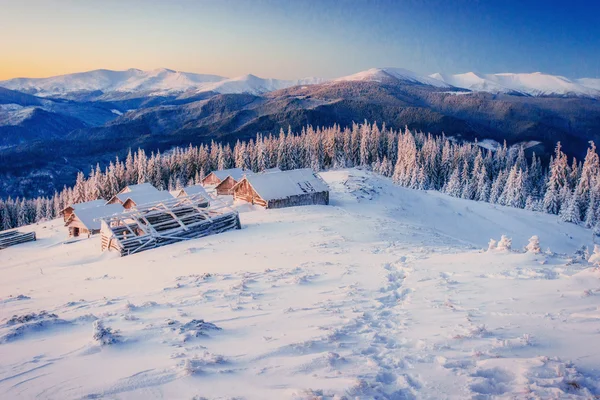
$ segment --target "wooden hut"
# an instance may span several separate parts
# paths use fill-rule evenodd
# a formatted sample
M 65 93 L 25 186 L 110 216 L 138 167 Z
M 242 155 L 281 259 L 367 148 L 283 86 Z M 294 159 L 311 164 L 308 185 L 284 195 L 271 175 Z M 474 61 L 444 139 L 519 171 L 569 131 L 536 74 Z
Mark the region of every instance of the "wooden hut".
M 102 250 L 116 250 L 123 256 L 181 241 L 188 240 L 222 232 L 233 229 L 240 229 L 239 215 L 236 211 L 222 204 L 201 209 L 197 205 L 202 196 L 198 195 L 184 196 L 152 204 L 147 204 L 110 217 L 102 218 L 101 239 Z
M 120 203 L 110 204 L 105 204 L 105 200 L 74 204 L 64 210 L 65 220 L 65 225 L 69 231 L 69 236 L 77 237 L 81 235 L 90 235 L 98 233 L 101 227 L 101 224 L 98 218 L 113 214 L 123 212 L 123 207 Z
M 124 208 L 129 209 L 142 205 L 161 201 L 165 201 L 173 199 L 173 196 L 167 191 L 161 191 L 157 189 L 149 183 L 142 183 L 144 184 L 131 185 L 127 186 L 109 200 L 107 204 L 122 204 Z
M 77 203 L 69 206 L 62 210 L 61 213 L 63 216 L 65 222 L 67 222 L 73 213 L 75 209 L 81 210 L 87 208 L 96 207 L 101 206 L 106 204 L 106 200 L 102 199 L 97 199 L 99 200 L 95 200 L 87 202 Z
M 213 171 L 205 177 L 202 181 L 202 186 L 217 186 L 222 182 L 229 177 L 233 178 L 236 182 L 240 180 L 245 174 L 249 172 L 244 170 L 240 168 L 232 168 L 234 169 L 219 170 Z
M 311 170 L 312 169 L 301 169 L 252 175 L 248 175 L 235 185 L 232 191 L 235 199 L 242 200 L 268 208 L 279 208 L 306 205 L 314 205 L 318 204 L 325 205 L 329 205 L 329 189 L 326 183 Z
M 203 208 L 209 206 L 211 197 L 202 185 L 198 184 L 197 185 L 193 185 L 171 192 L 174 198 L 178 198 L 195 195 L 201 195 L 198 199 L 198 206 Z

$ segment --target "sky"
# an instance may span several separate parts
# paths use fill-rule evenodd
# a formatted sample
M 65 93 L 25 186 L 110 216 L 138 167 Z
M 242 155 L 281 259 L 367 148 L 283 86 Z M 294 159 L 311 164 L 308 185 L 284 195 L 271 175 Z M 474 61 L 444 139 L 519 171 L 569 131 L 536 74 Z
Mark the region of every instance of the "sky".
M 423 74 L 476 72 L 487 73 L 510 72 L 540 72 L 562 75 L 570 78 L 600 77 L 600 1 L 508 0 L 485 1 L 469 0 L 208 0 L 0 0 L 0 80 L 16 77 L 44 77 L 103 68 L 122 70 L 130 68 L 153 69 L 162 67 L 188 72 L 207 73 L 230 77 L 251 73 L 262 77 L 292 79 L 313 76 L 328 78 L 343 76 L 374 67 L 401 67 Z

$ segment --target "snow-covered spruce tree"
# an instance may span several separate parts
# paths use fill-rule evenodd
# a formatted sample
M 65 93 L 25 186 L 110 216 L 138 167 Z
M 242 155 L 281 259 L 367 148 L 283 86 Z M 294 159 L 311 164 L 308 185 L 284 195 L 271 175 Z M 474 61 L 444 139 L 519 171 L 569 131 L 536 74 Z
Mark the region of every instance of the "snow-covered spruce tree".
M 562 206 L 559 214 L 561 219 L 566 222 L 579 223 L 580 221 L 579 199 L 577 193 L 578 192 L 574 192 L 570 194 L 565 198 L 566 205 Z
M 587 228 L 596 226 L 600 218 L 600 182 L 597 150 L 592 142 L 583 163 L 569 162 L 558 143 L 547 176 L 537 156 L 533 155 L 529 165 L 522 148 L 503 145 L 494 151 L 484 150 L 476 145 L 451 141 L 445 137 L 404 130 L 400 132 L 375 124 L 363 123 L 342 129 L 336 124 L 329 128 L 305 127 L 295 135 L 289 128 L 286 135 L 257 135 L 256 139 L 236 142 L 233 152 L 228 143 L 212 143 L 173 149 L 167 154 L 154 153 L 147 157 L 143 150 L 129 151 L 124 162 L 117 158 L 102 170 L 99 165 L 95 165 L 87 179 L 84 174 L 79 175 L 74 187 L 65 188 L 53 197 L 51 206 L 43 206 L 48 199 L 5 200 L 1 227 L 14 227 L 21 223 L 57 216 L 61 209 L 76 201 L 87 201 L 98 197 L 109 198 L 126 185 L 146 181 L 161 189 L 191 183 L 198 183 L 203 175 L 216 168 L 236 167 L 256 170 L 278 166 L 283 169 L 311 167 L 317 170 L 370 163 L 363 167 L 375 166 L 376 172 L 392 177 L 396 183 L 410 188 L 442 190 L 453 196 L 554 213 L 575 221 L 576 207 Z M 569 201 L 574 195 L 577 200 L 576 205 Z M 37 212 L 38 204 L 47 212 Z

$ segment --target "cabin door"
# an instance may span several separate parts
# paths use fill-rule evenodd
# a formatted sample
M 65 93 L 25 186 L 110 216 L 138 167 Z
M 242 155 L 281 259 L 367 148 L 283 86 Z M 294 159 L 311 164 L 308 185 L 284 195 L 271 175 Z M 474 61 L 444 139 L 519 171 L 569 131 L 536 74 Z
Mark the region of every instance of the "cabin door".
M 80 233 L 80 229 L 78 227 L 74 227 L 73 230 L 73 235 L 74 237 L 78 237 Z

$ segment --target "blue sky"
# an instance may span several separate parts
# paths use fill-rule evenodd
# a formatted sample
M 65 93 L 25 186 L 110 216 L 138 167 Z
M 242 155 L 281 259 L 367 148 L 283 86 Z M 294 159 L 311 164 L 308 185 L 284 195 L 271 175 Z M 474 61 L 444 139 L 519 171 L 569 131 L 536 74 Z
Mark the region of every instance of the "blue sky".
M 396 66 L 422 73 L 497 72 L 543 72 L 571 77 L 600 77 L 600 1 L 539 1 L 385 0 L 303 0 L 285 1 L 263 0 L 173 0 L 169 2 L 153 0 L 109 0 L 99 1 L 77 0 L 0 0 L 1 53 L 0 80 L 16 76 L 46 76 L 100 68 L 119 69 L 134 68 L 149 69 L 164 67 L 187 71 L 233 76 L 251 73 L 264 77 L 293 78 L 308 76 L 335 77 L 374 67 Z

